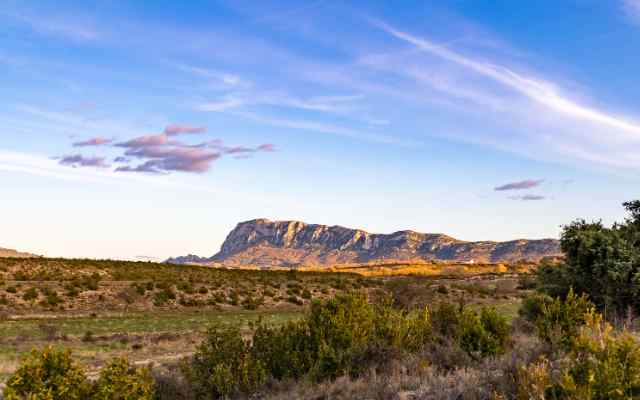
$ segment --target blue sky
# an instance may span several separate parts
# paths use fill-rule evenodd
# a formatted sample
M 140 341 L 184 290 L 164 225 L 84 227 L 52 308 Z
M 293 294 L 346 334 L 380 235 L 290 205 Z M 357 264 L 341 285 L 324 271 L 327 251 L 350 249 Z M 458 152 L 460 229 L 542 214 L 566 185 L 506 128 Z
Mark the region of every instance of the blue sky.
M 3 212 L 0 245 L 54 256 L 141 259 L 190 254 L 213 255 L 236 222 L 261 217 L 343 225 L 381 233 L 404 229 L 444 233 L 467 240 L 557 237 L 561 225 L 579 217 L 610 222 L 623 217 L 621 202 L 638 197 L 640 157 L 640 0 L 562 0 L 527 2 L 476 0 L 395 2 L 285 1 L 97 2 L 91 5 L 68 1 L 7 1 L 0 3 L 0 139 L 0 191 Z

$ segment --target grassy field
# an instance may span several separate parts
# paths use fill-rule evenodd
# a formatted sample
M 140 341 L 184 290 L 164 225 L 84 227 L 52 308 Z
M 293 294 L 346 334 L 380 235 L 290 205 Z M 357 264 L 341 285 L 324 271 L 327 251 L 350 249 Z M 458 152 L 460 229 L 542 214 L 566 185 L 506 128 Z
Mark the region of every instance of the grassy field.
M 419 307 L 440 302 L 464 303 L 474 307 L 493 306 L 510 318 L 515 317 L 522 297 L 526 292 L 518 288 L 518 275 L 513 273 L 494 273 L 478 275 L 427 276 L 406 274 L 372 277 L 345 272 L 230 270 L 198 266 L 180 266 L 142 262 L 48 259 L 0 259 L 0 382 L 4 381 L 17 367 L 22 356 L 33 348 L 51 345 L 69 348 L 94 374 L 109 358 L 125 355 L 135 363 L 159 366 L 175 363 L 192 353 L 210 326 L 235 326 L 247 330 L 250 324 L 259 320 L 276 325 L 300 317 L 312 301 L 330 298 L 340 293 L 365 290 L 373 300 L 389 296 L 397 304 L 410 307 Z
M 17 366 L 21 357 L 33 348 L 41 347 L 49 344 L 69 348 L 86 365 L 96 368 L 100 367 L 105 360 L 117 355 L 126 355 L 134 362 L 141 364 L 174 361 L 191 353 L 209 327 L 220 326 L 232 326 L 246 329 L 251 324 L 260 320 L 267 324 L 278 325 L 299 317 L 302 312 L 293 310 L 263 311 L 206 311 L 142 313 L 144 312 L 112 313 L 90 316 L 66 317 L 62 315 L 32 316 L 7 320 L 0 322 L 0 382 L 4 380 Z

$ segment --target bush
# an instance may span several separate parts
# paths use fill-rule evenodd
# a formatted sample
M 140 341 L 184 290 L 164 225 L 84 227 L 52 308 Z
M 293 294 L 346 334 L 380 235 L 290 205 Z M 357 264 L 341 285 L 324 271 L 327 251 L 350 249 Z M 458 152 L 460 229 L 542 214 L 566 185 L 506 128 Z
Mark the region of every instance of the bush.
M 262 297 L 258 298 L 254 297 L 251 295 L 248 296 L 243 299 L 242 304 L 242 305 L 245 309 L 250 310 L 255 310 L 259 308 L 264 302 L 264 298 Z
M 47 290 L 45 293 L 46 298 L 42 301 L 42 305 L 44 306 L 48 306 L 55 307 L 63 303 L 64 301 L 57 293 L 56 291 L 51 290 Z
M 143 368 L 137 369 L 132 367 L 126 359 L 122 358 L 117 358 L 110 361 L 100 372 L 100 376 L 93 388 L 91 399 L 100 400 L 151 400 L 154 396 L 154 382 L 148 368 Z
M 249 343 L 243 339 L 238 329 L 227 329 L 211 328 L 208 333 L 206 340 L 199 346 L 191 361 L 184 367 L 184 373 L 190 383 L 197 398 L 206 399 L 226 398 L 235 394 L 246 394 L 254 392 L 258 387 L 266 382 L 267 375 L 261 363 L 251 356 Z
M 553 298 L 545 294 L 535 293 L 523 299 L 522 303 L 518 311 L 519 316 L 523 318 L 528 322 L 535 323 L 540 316 L 542 315 L 543 311 L 543 307 L 553 302 Z
M 627 312 L 630 307 L 636 311 L 640 311 L 640 241 L 640 200 L 622 204 L 630 214 L 630 218 L 609 228 L 604 226 L 600 221 L 592 222 L 577 220 L 562 228 L 561 247 L 566 259 L 559 265 L 544 265 L 537 270 L 537 282 L 539 289 L 552 296 L 566 297 L 572 287 L 577 293 L 587 293 L 596 306 L 601 310 L 621 315 Z
M 165 305 L 168 301 L 176 299 L 176 295 L 174 291 L 169 287 L 170 288 L 165 288 L 159 291 L 154 294 L 154 305 L 157 306 L 161 306 Z
M 463 310 L 459 316 L 460 325 L 459 338 L 460 344 L 463 350 L 470 354 L 479 355 L 483 357 L 488 356 L 493 356 L 504 353 L 509 337 L 509 327 L 505 318 L 501 316 L 493 308 L 483 308 L 479 314 L 472 310 Z
M 455 342 L 468 354 L 476 358 L 498 355 L 504 353 L 510 338 L 510 328 L 505 318 L 497 313 L 494 308 L 482 308 L 479 313 L 471 309 L 442 302 L 433 312 L 432 318 L 434 330 L 440 337 L 440 342 Z
M 593 311 L 593 305 L 584 294 L 578 297 L 571 289 L 565 301 L 557 298 L 550 302 L 540 302 L 541 314 L 536 318 L 535 323 L 539 338 L 548 343 L 555 344 L 561 344 L 565 347 L 569 345 L 577 334 L 580 328 L 585 322 L 585 316 L 589 313 Z
M 40 351 L 34 349 L 27 358 L 23 360 L 18 370 L 11 376 L 7 382 L 4 394 L 5 400 L 42 399 L 53 399 L 86 400 L 89 387 L 85 379 L 85 373 L 82 367 L 72 360 L 69 351 L 58 351 L 49 346 Z
M 32 287 L 25 291 L 25 292 L 22 297 L 26 301 L 30 301 L 34 300 L 38 298 L 38 293 L 36 289 L 37 288 Z
M 558 367 L 544 358 L 526 367 L 522 367 L 517 375 L 518 389 L 518 399 L 526 400 L 533 399 L 580 399 L 603 400 L 623 400 L 637 398 L 640 393 L 640 346 L 637 341 L 631 334 L 625 332 L 614 336 L 612 327 L 602 321 L 602 316 L 591 310 L 586 315 L 585 324 L 576 338 L 572 341 L 568 355 Z

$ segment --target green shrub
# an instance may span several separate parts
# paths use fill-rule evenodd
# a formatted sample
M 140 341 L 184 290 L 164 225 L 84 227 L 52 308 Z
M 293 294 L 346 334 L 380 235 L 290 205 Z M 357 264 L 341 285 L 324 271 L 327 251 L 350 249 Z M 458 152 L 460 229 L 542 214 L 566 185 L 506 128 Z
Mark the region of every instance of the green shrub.
M 535 321 L 538 336 L 544 341 L 553 344 L 561 344 L 565 346 L 569 345 L 577 334 L 581 326 L 584 325 L 585 317 L 588 313 L 593 311 L 593 305 L 588 299 L 586 293 L 578 297 L 571 289 L 565 300 L 557 298 L 550 302 L 540 302 L 541 313 Z
M 267 374 L 261 363 L 253 358 L 250 351 L 250 344 L 244 340 L 238 329 L 225 329 L 211 328 L 208 333 L 206 340 L 200 345 L 192 359 L 183 369 L 185 375 L 190 383 L 197 398 L 202 399 L 210 399 L 227 398 L 235 394 L 248 394 L 253 392 L 260 386 L 266 382 Z
M 479 314 L 472 310 L 465 310 L 460 313 L 460 331 L 459 335 L 460 344 L 463 350 L 470 354 L 479 354 L 483 357 L 488 356 L 495 356 L 504 353 L 509 338 L 510 328 L 505 318 L 501 316 L 492 308 L 483 308 Z
M 67 297 L 71 297 L 73 298 L 78 296 L 80 292 L 75 286 L 71 284 L 68 284 L 64 286 L 66 291 L 65 294 Z
M 630 399 L 640 397 L 640 346 L 635 338 L 629 333 L 623 333 L 617 336 L 613 335 L 611 326 L 602 322 L 602 316 L 591 311 L 586 317 L 586 325 L 574 341 L 569 357 L 569 367 L 565 373 L 557 391 L 569 398 L 603 400 L 607 399 L 616 400 Z
M 591 309 L 585 317 L 585 324 L 570 345 L 569 351 L 560 366 L 560 371 L 554 372 L 552 363 L 544 359 L 520 369 L 517 375 L 518 393 L 517 399 L 527 400 L 532 399 L 558 399 L 619 400 L 636 399 L 640 394 L 640 345 L 635 337 L 626 332 L 615 335 L 610 325 L 602 322 L 602 316 Z
M 181 291 L 187 294 L 194 294 L 195 290 L 193 286 L 190 282 L 182 281 L 177 284 L 177 290 Z
M 553 302 L 553 298 L 545 294 L 535 293 L 523 299 L 522 303 L 518 311 L 519 316 L 523 318 L 528 322 L 535 323 L 538 318 L 542 315 L 544 306 L 549 304 Z
M 545 264 L 539 268 L 537 274 L 537 285 L 540 290 L 554 297 L 565 297 L 572 287 L 577 293 L 586 293 L 598 308 L 609 313 L 626 314 L 629 308 L 640 311 L 640 242 L 640 201 L 637 200 L 623 204 L 631 216 L 625 222 L 615 224 L 611 227 L 605 227 L 600 221 L 590 222 L 580 219 L 562 228 L 561 247 L 565 256 L 564 262 L 559 265 Z
M 55 307 L 63 303 L 65 301 L 60 297 L 58 296 L 57 292 L 52 290 L 47 290 L 45 296 L 47 297 L 40 303 L 44 306 L 48 306 Z
M 264 298 L 262 297 L 258 298 L 251 295 L 248 296 L 243 299 L 242 304 L 242 305 L 245 309 L 250 310 L 255 310 L 259 308 L 264 302 Z
M 301 295 L 302 298 L 305 299 L 309 300 L 312 299 L 312 294 L 308 289 L 304 289 L 304 290 Z
M 5 289 L 6 291 L 6 292 L 14 294 L 17 293 L 18 290 L 17 287 L 12 285 L 13 286 L 9 286 Z
M 174 291 L 170 288 L 166 288 L 159 291 L 154 294 L 154 299 L 153 301 L 155 306 L 161 306 L 165 305 L 168 301 L 176 299 L 176 295 Z
M 135 369 L 125 358 L 117 358 L 110 361 L 100 372 L 99 378 L 92 389 L 91 400 L 151 400 L 154 396 L 154 383 L 149 368 L 143 368 Z
M 30 301 L 34 300 L 38 298 L 38 291 L 33 287 L 32 287 L 27 290 L 24 293 L 22 297 L 25 301 Z
M 49 346 L 40 351 L 34 350 L 22 362 L 19 368 L 8 380 L 4 392 L 5 400 L 44 399 L 52 399 L 84 400 L 88 398 L 88 385 L 85 379 L 85 373 L 82 367 L 72 360 L 69 351 L 58 351 Z
M 441 303 L 432 311 L 432 324 L 435 332 L 439 337 L 439 342 L 453 342 L 470 355 L 477 357 L 495 356 L 504 353 L 510 337 L 510 328 L 505 318 L 497 313 L 494 308 L 482 308 L 479 313 L 471 309 L 447 303 Z

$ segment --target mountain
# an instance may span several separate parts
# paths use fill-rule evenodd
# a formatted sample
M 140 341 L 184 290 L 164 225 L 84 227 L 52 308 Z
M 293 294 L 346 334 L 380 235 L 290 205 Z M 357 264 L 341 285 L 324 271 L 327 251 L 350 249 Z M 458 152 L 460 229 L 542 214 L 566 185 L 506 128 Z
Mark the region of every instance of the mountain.
M 388 234 L 373 234 L 358 229 L 305 223 L 297 221 L 270 221 L 266 219 L 257 219 L 240 223 L 228 235 L 219 252 L 210 258 L 191 256 L 171 258 L 167 262 L 180 264 L 187 263 L 209 264 L 218 263 L 231 266 L 246 265 L 271 266 L 330 266 L 338 264 L 436 260 L 462 262 L 498 262 L 537 261 L 548 256 L 560 256 L 561 252 L 558 241 L 554 239 L 528 240 L 523 239 L 504 242 L 483 241 L 475 242 L 462 241 L 443 234 L 421 233 L 407 230 Z
M 41 257 L 39 256 L 34 254 L 15 251 L 17 250 L 2 248 L 0 246 L 0 257 L 11 257 L 22 258 L 26 258 Z

